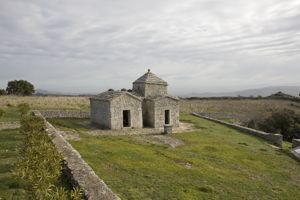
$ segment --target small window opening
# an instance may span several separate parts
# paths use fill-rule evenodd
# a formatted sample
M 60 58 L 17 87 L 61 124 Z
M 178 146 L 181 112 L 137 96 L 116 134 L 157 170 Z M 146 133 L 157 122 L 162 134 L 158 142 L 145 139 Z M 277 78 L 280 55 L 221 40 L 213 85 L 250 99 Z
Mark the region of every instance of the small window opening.
M 170 110 L 165 110 L 165 124 L 170 124 Z

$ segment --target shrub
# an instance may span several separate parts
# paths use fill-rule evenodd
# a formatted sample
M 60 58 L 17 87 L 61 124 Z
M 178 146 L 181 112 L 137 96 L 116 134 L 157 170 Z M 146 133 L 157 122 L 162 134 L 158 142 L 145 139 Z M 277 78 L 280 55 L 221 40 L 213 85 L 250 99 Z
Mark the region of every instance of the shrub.
M 2 95 L 6 95 L 6 90 L 2 89 L 0 89 L 0 97 Z
M 4 116 L 5 112 L 4 110 L 0 108 L 0 118 L 2 118 Z
M 22 104 L 18 104 L 18 110 L 21 114 L 21 116 L 23 116 L 27 114 L 28 114 L 29 110 L 30 112 L 30 108 L 29 104 L 25 103 L 20 103 Z
M 290 141 L 295 137 L 299 137 L 300 129 L 300 116 L 295 113 L 294 111 L 288 109 L 284 109 L 280 111 L 273 112 L 271 116 L 257 123 L 258 130 L 259 129 L 268 132 L 274 133 L 278 133 L 282 134 L 284 139 Z
M 27 187 L 28 195 L 28 199 L 81 199 L 81 193 L 76 190 L 71 193 L 67 190 L 65 188 L 62 171 L 63 170 L 62 163 L 63 157 L 56 150 L 45 130 L 45 123 L 43 119 L 39 117 L 31 115 L 26 115 L 22 117 L 20 131 L 25 137 L 24 142 L 20 150 L 19 149 L 20 156 L 15 166 L 14 174 L 18 179 L 22 180 Z

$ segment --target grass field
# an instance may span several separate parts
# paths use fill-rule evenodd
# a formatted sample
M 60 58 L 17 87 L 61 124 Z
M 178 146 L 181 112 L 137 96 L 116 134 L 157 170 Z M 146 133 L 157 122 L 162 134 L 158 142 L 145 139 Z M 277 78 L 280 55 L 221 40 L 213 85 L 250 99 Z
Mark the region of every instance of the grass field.
M 23 199 L 25 198 L 25 194 L 24 185 L 23 185 L 14 178 L 12 174 L 13 166 L 17 159 L 18 154 L 17 149 L 17 148 L 22 142 L 23 136 L 20 134 L 18 129 L 14 129 L 10 130 L 6 129 L 8 130 L 0 130 L 0 199 Z
M 213 117 L 225 120 L 239 121 L 244 122 L 248 121 L 253 118 L 261 118 L 270 115 L 273 111 L 286 108 L 293 110 L 300 113 L 300 103 L 295 102 L 287 100 L 263 99 L 205 99 L 201 100 L 180 100 L 180 110 L 185 113 L 196 112 L 207 113 L 214 114 Z M 72 110 L 89 111 L 90 106 L 89 103 L 89 97 L 52 96 L 32 96 L 28 97 L 12 96 L 0 96 L 0 108 L 5 109 L 9 106 L 6 105 L 11 105 L 15 106 L 21 103 L 28 103 L 32 109 L 51 110 Z
M 1 129 L 2 127 L 0 125 L 0 199 L 25 199 L 25 194 L 24 185 L 15 179 L 12 173 L 13 167 L 14 169 L 14 164 L 17 160 L 18 154 L 17 148 L 20 146 L 23 141 L 24 136 L 20 134 L 19 129 Z M 19 121 L 20 115 L 16 107 L 12 106 L 4 107 L 5 114 L 0 120 L 1 123 L 8 122 L 14 122 Z
M 300 199 L 300 164 L 288 156 L 284 150 L 275 149 L 265 142 L 256 138 L 215 123 L 188 115 L 182 115 L 181 119 L 195 124 L 198 129 L 194 132 L 173 134 L 172 137 L 182 140 L 187 144 L 177 148 L 172 148 L 168 146 L 153 144 L 139 140 L 135 137 L 117 136 L 92 136 L 88 134 L 83 122 L 79 120 L 60 119 L 52 121 L 54 125 L 79 131 L 81 141 L 70 141 L 100 177 L 123 199 L 231 199 Z
M 79 110 L 88 111 L 89 109 L 89 98 L 87 97 L 79 97 L 49 96 L 44 97 L 42 96 L 24 96 L 26 97 L 18 96 L 0 96 L 0 108 L 6 108 L 8 104 L 15 106 L 21 103 L 28 103 L 32 109 L 38 109 L 59 110 Z
M 0 122 L 12 122 L 19 121 L 20 117 L 20 114 L 17 108 L 18 107 L 12 106 L 8 107 L 5 107 L 3 110 L 5 111 L 4 116 L 0 118 Z
M 180 110 L 185 113 L 196 112 L 215 114 L 212 116 L 220 119 L 245 122 L 253 118 L 259 118 L 264 117 L 270 115 L 273 111 L 285 108 L 293 110 L 300 113 L 300 103 L 295 102 L 287 100 L 263 99 L 205 99 L 201 100 L 180 100 Z M 0 96 L 0 108 L 5 109 L 9 106 L 6 105 L 11 105 L 15 106 L 21 103 L 28 103 L 32 109 L 51 110 L 72 110 L 89 111 L 89 97 L 51 96 L 32 96 L 28 97 L 10 96 Z
M 300 103 L 295 102 L 287 100 L 265 99 L 219 99 L 215 100 L 213 99 L 207 100 L 182 100 L 180 103 L 180 108 L 181 112 L 188 113 L 195 112 L 211 114 L 215 118 L 231 121 L 242 122 L 246 122 L 254 118 L 261 118 L 269 116 L 273 111 L 284 109 L 288 109 L 293 110 L 298 113 L 300 113 Z

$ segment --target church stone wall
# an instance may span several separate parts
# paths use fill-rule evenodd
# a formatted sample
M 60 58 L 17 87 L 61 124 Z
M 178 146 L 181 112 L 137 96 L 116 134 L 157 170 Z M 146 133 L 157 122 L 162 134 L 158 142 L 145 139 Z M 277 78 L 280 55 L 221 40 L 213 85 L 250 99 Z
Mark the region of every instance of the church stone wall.
M 132 87 L 133 91 L 142 96 L 145 96 L 145 84 L 139 83 L 133 83 L 133 89 Z
M 166 85 L 156 84 L 145 84 L 145 97 L 150 96 L 160 96 L 167 95 L 167 87 Z
M 173 127 L 178 127 L 179 125 L 179 101 L 166 97 L 161 97 L 163 98 L 156 99 L 155 102 L 155 116 L 154 114 L 155 120 L 155 128 L 160 128 L 164 126 L 165 124 L 165 110 L 169 110 L 170 112 L 170 125 L 173 125 Z
M 108 101 L 103 101 L 95 99 L 90 99 L 91 118 L 91 122 L 96 125 L 97 125 L 102 128 L 105 128 L 110 129 L 111 127 L 111 117 L 110 106 L 110 102 Z
M 130 110 L 130 122 L 132 128 L 141 128 L 143 127 L 142 116 L 142 102 L 137 99 L 134 98 L 127 95 L 122 95 L 118 97 L 117 97 L 111 101 L 111 129 L 122 129 L 123 127 L 123 110 Z

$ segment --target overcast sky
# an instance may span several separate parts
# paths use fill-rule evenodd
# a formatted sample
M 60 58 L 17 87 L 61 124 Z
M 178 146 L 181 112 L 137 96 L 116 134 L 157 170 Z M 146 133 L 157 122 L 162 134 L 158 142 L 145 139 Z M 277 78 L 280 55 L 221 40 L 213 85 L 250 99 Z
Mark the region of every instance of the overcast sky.
M 93 1 L 85 0 L 53 0 L 49 1 L 25 0 L 0 0 L 0 87 L 5 88 L 8 80 L 22 79 L 29 80 L 38 88 L 63 92 L 97 93 L 110 88 L 118 89 L 125 88 L 131 88 L 133 81 L 146 72 L 148 68 L 154 73 L 169 83 L 169 88 L 172 93 L 179 94 L 195 92 L 210 92 L 231 91 L 243 89 L 277 85 L 300 85 L 300 0 L 156 0 L 97 0 Z

